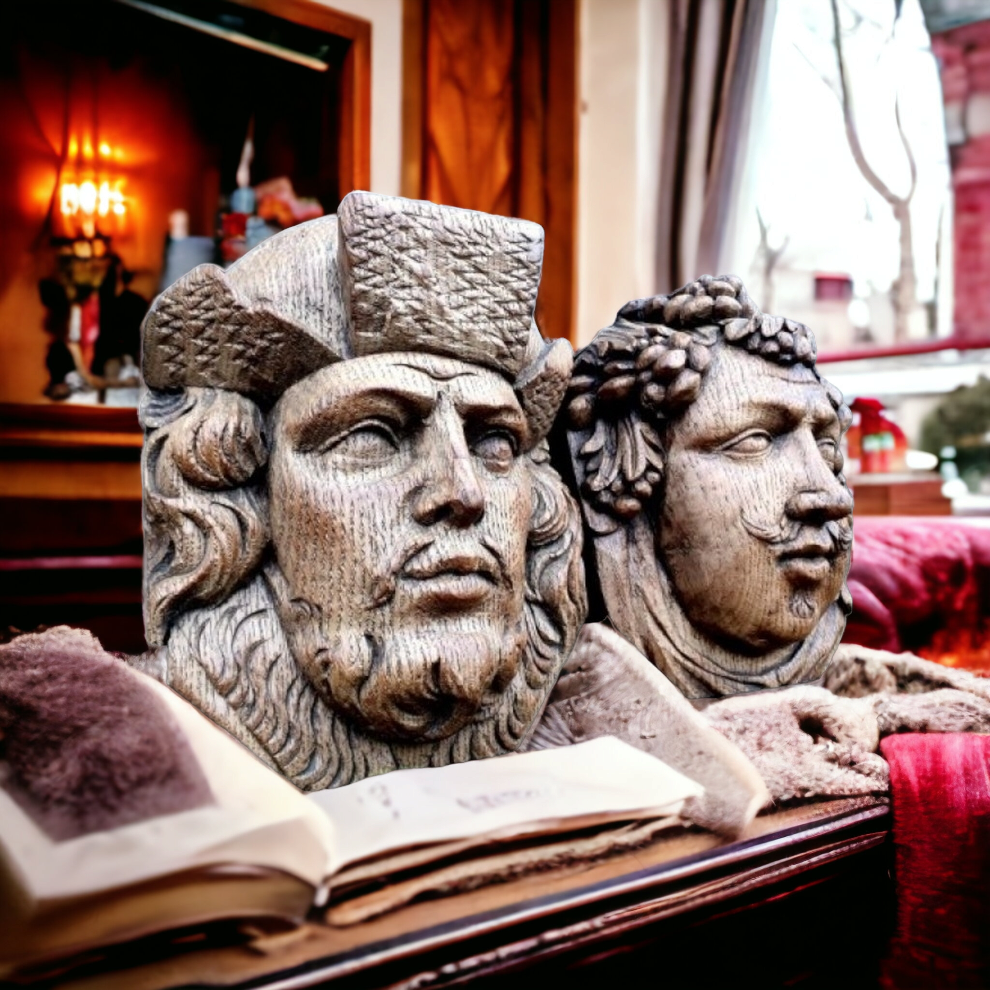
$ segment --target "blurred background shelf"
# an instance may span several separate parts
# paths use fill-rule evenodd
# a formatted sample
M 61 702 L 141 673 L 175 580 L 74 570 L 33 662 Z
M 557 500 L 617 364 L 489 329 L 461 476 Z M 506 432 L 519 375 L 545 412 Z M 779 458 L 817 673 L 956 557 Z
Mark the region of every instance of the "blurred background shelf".
M 951 515 L 953 511 L 953 502 L 942 493 L 944 482 L 939 474 L 892 473 L 888 474 L 862 474 L 849 476 L 847 480 L 854 493 L 856 516 L 875 515 L 913 516 Z

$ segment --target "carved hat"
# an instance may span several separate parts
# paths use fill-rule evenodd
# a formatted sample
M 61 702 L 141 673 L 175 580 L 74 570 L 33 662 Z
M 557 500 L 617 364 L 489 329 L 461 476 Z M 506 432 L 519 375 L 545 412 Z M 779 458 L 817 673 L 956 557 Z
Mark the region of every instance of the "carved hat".
M 142 327 L 142 360 L 145 382 L 153 388 L 210 387 L 239 392 L 266 405 L 296 382 L 336 361 L 378 353 L 417 352 L 455 358 L 496 371 L 512 382 L 529 422 L 532 443 L 544 437 L 563 398 L 573 358 L 567 341 L 544 341 L 533 320 L 543 256 L 543 229 L 535 223 L 365 192 L 352 192 L 342 200 L 337 214 L 292 227 L 264 241 L 226 271 L 214 265 L 202 265 L 180 278 L 154 301 Z

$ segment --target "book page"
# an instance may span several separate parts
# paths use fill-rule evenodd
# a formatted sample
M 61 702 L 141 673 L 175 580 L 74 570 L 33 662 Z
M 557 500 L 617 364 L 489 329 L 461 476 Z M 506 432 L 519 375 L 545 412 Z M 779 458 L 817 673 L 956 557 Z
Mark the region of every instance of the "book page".
M 701 795 L 704 788 L 654 757 L 610 736 L 574 745 L 441 767 L 394 771 L 343 787 L 311 794 L 307 797 L 327 814 L 334 826 L 334 872 L 358 861 L 407 847 L 443 843 L 488 834 L 498 838 L 572 827 L 577 819 L 605 821 L 676 815 L 687 798 Z
M 0 873 L 6 868 L 32 903 L 93 893 L 200 866 L 237 863 L 286 871 L 317 888 L 327 872 L 333 827 L 296 789 L 172 691 L 137 672 L 164 701 L 192 747 L 207 778 L 214 802 L 201 807 L 56 842 L 0 786 Z

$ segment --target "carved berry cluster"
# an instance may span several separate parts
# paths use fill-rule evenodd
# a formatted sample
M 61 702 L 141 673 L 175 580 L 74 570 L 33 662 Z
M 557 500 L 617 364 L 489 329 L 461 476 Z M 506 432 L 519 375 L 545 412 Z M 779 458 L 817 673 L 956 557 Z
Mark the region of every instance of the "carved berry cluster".
M 813 333 L 801 323 L 760 313 L 737 276 L 702 277 L 672 294 L 632 301 L 621 309 L 614 325 L 600 332 L 577 356 L 568 394 L 567 411 L 571 432 L 585 438 L 575 453 L 584 463 L 583 492 L 596 509 L 624 521 L 636 517 L 661 482 L 664 462 L 661 432 L 664 422 L 677 416 L 696 399 L 711 358 L 711 349 L 720 339 L 782 365 L 802 363 L 814 369 L 816 349 Z M 826 385 L 832 405 L 838 410 L 845 427 L 848 413 L 837 390 Z
M 732 275 L 716 277 L 704 276 L 668 296 L 661 296 L 631 302 L 621 309 L 618 317 L 632 322 L 661 323 L 668 327 L 684 330 L 714 324 L 728 342 L 783 365 L 803 363 L 813 368 L 816 358 L 815 338 L 809 328 L 795 321 L 761 313 L 749 296 L 740 279 Z

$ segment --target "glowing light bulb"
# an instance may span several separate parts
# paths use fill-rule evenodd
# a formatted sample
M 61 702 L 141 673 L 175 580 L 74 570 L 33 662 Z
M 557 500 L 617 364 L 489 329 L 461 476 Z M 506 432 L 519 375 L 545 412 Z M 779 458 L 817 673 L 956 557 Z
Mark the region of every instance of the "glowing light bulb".
M 78 186 L 74 183 L 62 183 L 60 190 L 60 211 L 63 215 L 70 216 L 75 214 L 79 208 L 79 193 Z
M 87 180 L 79 185 L 78 190 L 78 194 L 79 208 L 84 214 L 91 215 L 96 211 L 98 194 L 96 185 L 91 181 Z

